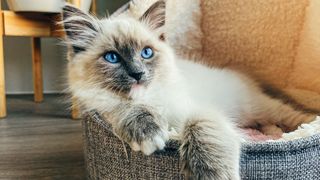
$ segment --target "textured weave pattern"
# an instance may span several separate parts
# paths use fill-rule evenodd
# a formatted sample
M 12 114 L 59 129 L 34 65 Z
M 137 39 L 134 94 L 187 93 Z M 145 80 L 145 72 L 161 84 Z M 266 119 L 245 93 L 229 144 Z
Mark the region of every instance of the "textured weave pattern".
M 88 179 L 110 179 L 114 180 L 156 179 L 168 179 L 177 180 L 184 179 L 180 172 L 179 156 L 178 151 L 179 143 L 172 141 L 167 144 L 167 148 L 163 151 L 157 152 L 150 156 L 145 156 L 141 153 L 131 151 L 129 146 L 123 144 L 111 131 L 111 127 L 96 113 L 92 113 L 86 116 L 83 122 L 84 134 L 85 155 Z M 255 143 L 251 143 L 243 144 L 242 148 L 241 165 L 241 175 L 242 179 L 250 180 L 258 179 L 269 180 L 282 180 L 286 179 L 290 180 L 294 179 L 305 180 L 315 180 L 320 179 L 320 134 L 307 138 L 289 142 L 263 143 L 259 144 Z

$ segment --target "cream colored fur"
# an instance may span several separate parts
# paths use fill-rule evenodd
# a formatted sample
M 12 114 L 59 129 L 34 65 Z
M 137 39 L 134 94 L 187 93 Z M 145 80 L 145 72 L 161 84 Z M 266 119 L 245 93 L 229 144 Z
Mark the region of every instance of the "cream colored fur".
M 207 56 L 203 54 L 176 54 L 180 46 L 174 49 L 166 42 L 159 39 L 160 30 L 151 26 L 148 20 L 137 20 L 139 13 L 145 11 L 143 5 L 140 10 L 134 1 L 128 13 L 108 19 L 96 20 L 90 17 L 84 21 L 93 23 L 95 31 L 89 31 L 88 37 L 81 39 L 72 39 L 66 42 L 72 46 L 83 45 L 83 40 L 91 40 L 90 45 L 85 50 L 70 56 L 69 69 L 69 86 L 73 96 L 79 101 L 86 111 L 96 110 L 105 116 L 112 125 L 116 134 L 130 145 L 133 150 L 141 151 L 148 155 L 158 149 L 163 149 L 170 135 L 178 136 L 182 143 L 180 150 L 182 161 L 186 170 L 196 179 L 239 179 L 239 164 L 240 142 L 242 134 L 238 131 L 238 127 L 252 127 L 260 129 L 267 134 L 280 135 L 285 131 L 294 129 L 304 122 L 309 122 L 313 119 L 313 115 L 301 112 L 279 100 L 271 98 L 264 94 L 256 82 L 244 74 L 237 71 L 220 68 L 212 68 L 193 61 L 198 60 L 183 57 L 184 55 L 207 60 L 216 61 L 215 56 Z M 115 48 L 110 44 L 116 36 L 116 42 L 124 43 L 128 39 L 154 47 L 158 62 L 151 83 L 147 85 L 142 84 L 131 88 L 129 94 L 122 94 L 112 89 L 104 88 L 99 80 L 97 66 L 92 66 L 98 62 L 104 66 L 118 66 L 104 61 L 100 55 Z M 137 142 L 132 136 L 131 132 L 141 131 L 140 127 L 146 125 L 143 123 L 133 127 L 137 128 L 127 132 L 124 128 L 137 123 L 136 118 L 140 116 L 142 111 L 143 122 L 149 122 L 154 129 L 152 134 L 143 134 Z M 169 33 L 167 37 L 172 44 L 184 42 L 180 47 L 192 51 L 210 47 L 198 44 L 188 46 L 187 41 L 180 36 L 173 36 Z M 81 17 L 73 17 L 66 19 L 64 23 L 76 20 L 82 21 L 86 14 Z M 194 36 L 186 36 L 190 41 L 202 37 L 201 33 Z M 180 31 L 181 35 L 191 32 L 187 28 Z M 82 38 L 86 36 L 86 30 L 79 31 Z M 196 20 L 191 26 L 199 25 L 200 21 Z M 145 111 L 153 116 L 147 118 Z M 201 4 L 194 4 L 190 8 L 196 7 Z M 187 12 L 184 17 L 192 17 Z M 148 132 L 147 126 L 142 132 Z M 146 1 L 146 6 L 153 1 Z M 169 21 L 169 27 L 173 23 Z

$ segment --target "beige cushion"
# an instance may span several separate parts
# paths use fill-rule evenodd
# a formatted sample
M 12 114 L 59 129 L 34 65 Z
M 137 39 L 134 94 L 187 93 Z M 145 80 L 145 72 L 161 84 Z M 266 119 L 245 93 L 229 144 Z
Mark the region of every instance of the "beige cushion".
M 320 0 L 270 0 L 266 1 L 258 0 L 248 0 L 244 1 L 232 0 L 203 0 L 202 5 L 202 12 L 203 18 L 201 26 L 204 34 L 203 43 L 203 51 L 205 59 L 214 65 L 220 67 L 231 66 L 242 69 L 251 74 L 262 81 L 265 81 L 281 89 L 294 96 L 296 100 L 304 104 L 310 108 L 320 110 Z

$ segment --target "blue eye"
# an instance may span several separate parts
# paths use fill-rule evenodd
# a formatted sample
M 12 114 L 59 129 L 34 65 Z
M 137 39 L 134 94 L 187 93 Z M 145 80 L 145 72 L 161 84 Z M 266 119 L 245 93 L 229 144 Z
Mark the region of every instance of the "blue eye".
M 152 48 L 148 47 L 144 48 L 141 52 L 141 54 L 142 58 L 147 59 L 148 59 L 152 58 L 154 54 Z
M 113 63 L 118 63 L 119 61 L 119 57 L 117 53 L 113 52 L 107 52 L 103 57 L 105 60 L 109 62 L 115 64 Z

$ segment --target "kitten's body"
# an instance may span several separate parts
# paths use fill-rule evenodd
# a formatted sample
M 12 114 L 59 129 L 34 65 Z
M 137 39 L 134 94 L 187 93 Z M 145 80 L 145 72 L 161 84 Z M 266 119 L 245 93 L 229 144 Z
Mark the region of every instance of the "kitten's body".
M 134 150 L 140 150 L 146 154 L 150 154 L 158 149 L 162 149 L 169 138 L 171 127 L 176 131 L 182 143 L 180 150 L 183 166 L 190 178 L 199 179 L 239 179 L 239 168 L 240 134 L 236 127 L 256 127 L 269 134 L 281 134 L 283 130 L 295 128 L 299 123 L 298 119 L 310 120 L 312 116 L 295 110 L 291 107 L 265 95 L 256 83 L 240 73 L 229 70 L 210 68 L 188 60 L 179 59 L 163 39 L 160 29 L 164 20 L 164 2 L 160 1 L 151 7 L 139 20 L 128 17 L 117 17 L 109 19 L 97 20 L 72 7 L 68 7 L 64 9 L 65 28 L 67 32 L 69 45 L 73 48 L 69 65 L 69 86 L 73 96 L 88 110 L 94 109 L 102 113 L 112 125 L 115 133 L 123 140 L 129 143 Z M 108 63 L 100 57 L 107 52 L 116 52 L 121 59 L 120 63 Z M 155 53 L 151 59 L 144 59 L 140 57 L 140 51 L 145 47 L 152 47 Z M 138 70 L 144 72 L 140 84 L 136 76 L 131 75 L 133 70 L 137 74 Z
M 256 93 L 251 84 L 236 73 L 227 70 L 213 69 L 187 60 L 175 59 L 176 64 L 173 64 L 172 73 L 167 74 L 166 82 L 155 82 L 146 89 L 142 88 L 134 90 L 131 97 L 134 102 L 146 104 L 146 103 L 154 107 L 157 107 L 161 115 L 166 119 L 168 119 L 169 126 L 179 130 L 181 130 L 189 117 L 209 111 L 220 111 L 228 116 L 232 122 L 239 122 L 240 112 L 252 112 L 247 108 L 251 108 L 253 100 L 253 93 Z M 235 118 L 232 121 L 231 116 Z
M 130 101 L 136 104 L 147 104 L 157 109 L 164 119 L 167 119 L 169 128 L 173 128 L 180 133 L 188 117 L 198 115 L 202 112 L 217 111 L 226 115 L 231 122 L 239 127 L 264 128 L 264 126 L 271 126 L 271 129 L 267 128 L 264 133 L 271 135 L 280 135 L 286 129 L 295 129 L 302 121 L 307 122 L 313 118 L 313 116 L 302 112 L 296 111 L 291 107 L 282 103 L 280 100 L 273 99 L 262 93 L 262 91 L 254 81 L 239 73 L 225 69 L 210 68 L 204 65 L 188 60 L 180 59 L 173 57 L 175 63 L 171 63 L 170 72 L 166 72 L 166 77 L 162 80 L 152 82 L 148 88 L 139 86 L 134 88 L 130 91 Z M 120 104 L 128 99 L 123 99 L 112 93 L 96 89 L 92 86 L 86 87 L 82 84 L 72 83 L 70 85 L 71 90 L 75 96 L 81 99 L 85 104 L 87 110 L 95 109 L 101 112 L 108 112 Z M 70 69 L 70 80 L 76 74 Z M 279 130 L 277 126 L 286 127 L 284 130 Z M 285 120 L 282 116 L 288 116 Z M 283 114 L 280 117 L 279 113 Z

